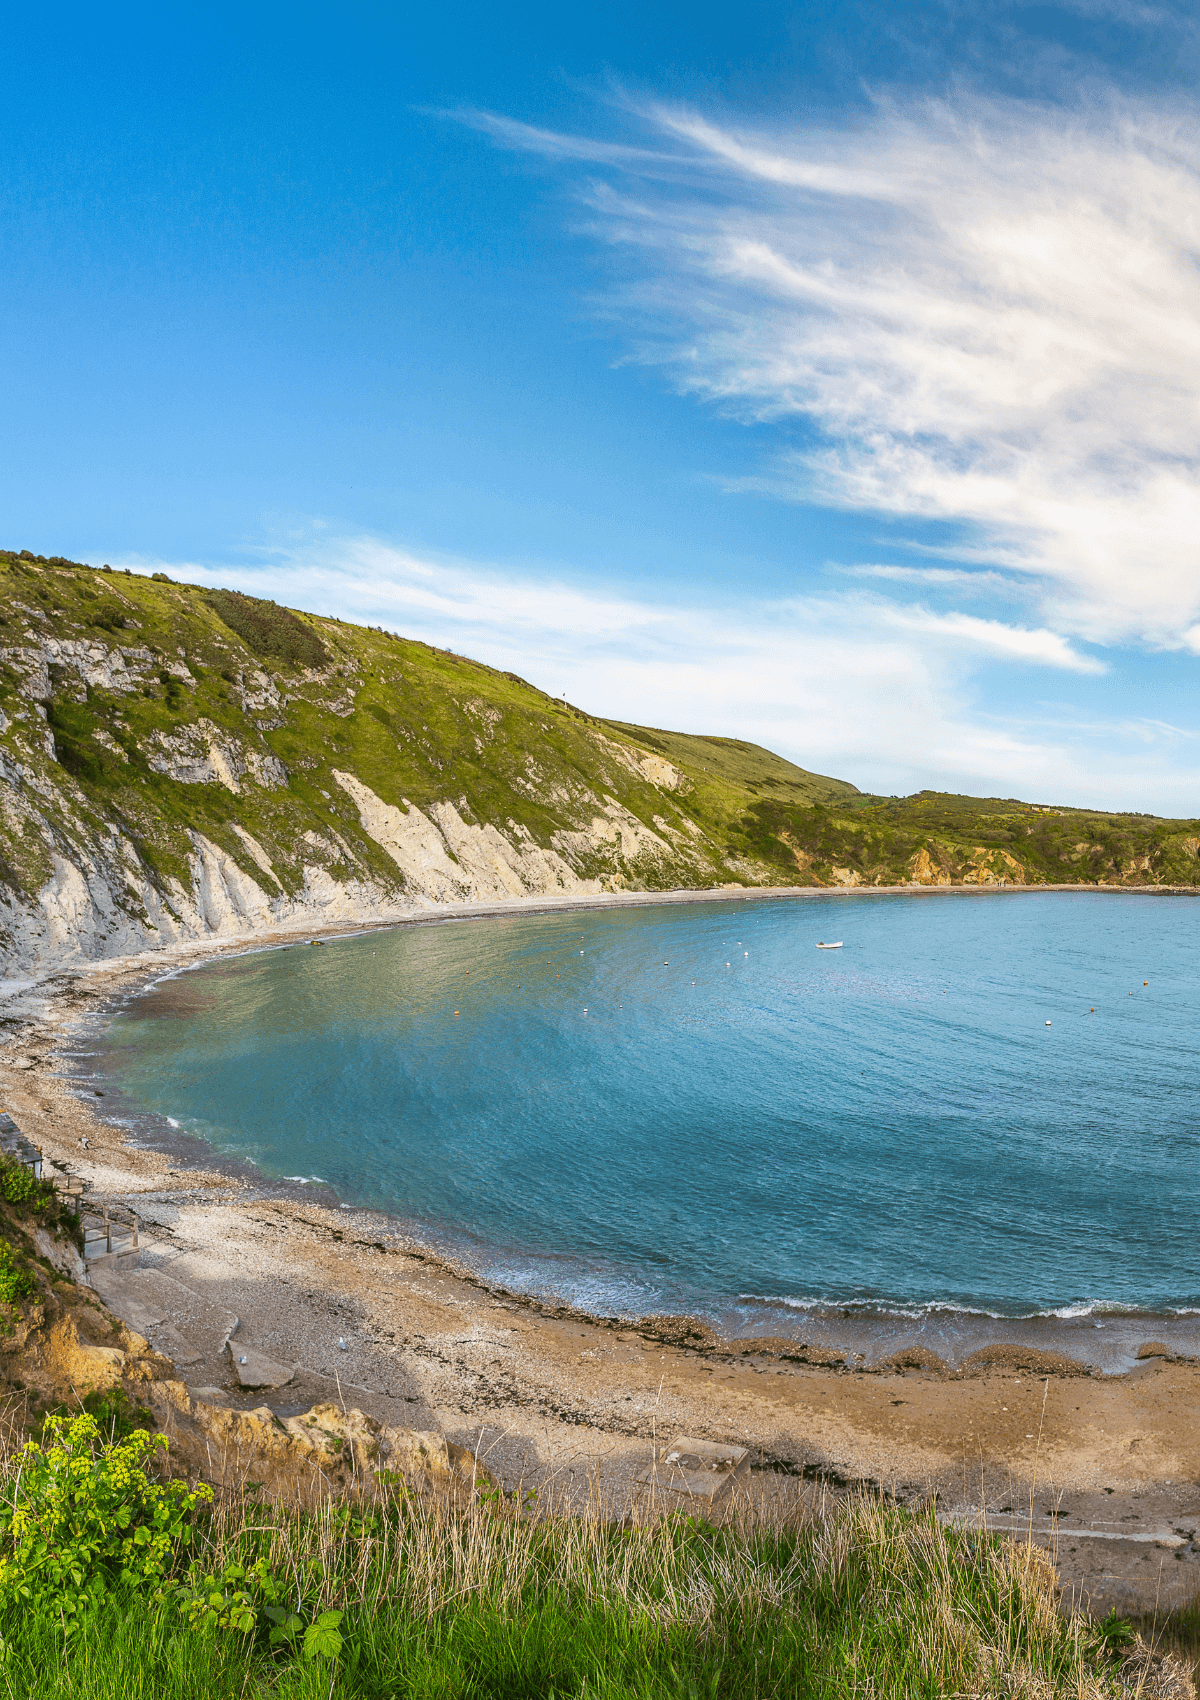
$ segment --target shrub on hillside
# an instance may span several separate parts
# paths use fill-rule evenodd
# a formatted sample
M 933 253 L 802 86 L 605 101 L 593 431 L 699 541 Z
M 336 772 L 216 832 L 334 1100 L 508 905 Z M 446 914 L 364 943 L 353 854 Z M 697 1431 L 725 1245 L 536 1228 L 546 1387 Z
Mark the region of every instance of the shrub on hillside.
M 0 1303 L 12 1304 L 29 1295 L 36 1289 L 36 1283 L 32 1275 L 13 1248 L 5 1241 L 0 1240 Z
M 61 1201 L 51 1181 L 37 1179 L 29 1168 L 13 1156 L 0 1156 L 0 1194 L 6 1202 L 21 1212 L 40 1219 L 57 1214 Z
M 65 1202 L 50 1180 L 36 1179 L 31 1170 L 15 1157 L 0 1154 L 0 1199 L 22 1216 L 32 1218 L 39 1226 L 64 1229 L 78 1244 L 82 1245 L 80 1218 Z
M 114 632 L 125 628 L 129 623 L 122 611 L 118 608 L 105 605 L 91 615 L 88 620 L 88 624 L 93 628 L 102 629 Z
M 146 1474 L 146 1458 L 167 1442 L 138 1429 L 123 1440 L 105 1444 L 95 1417 L 85 1414 L 69 1420 L 55 1417 L 47 1420 L 47 1442 L 29 1442 L 21 1453 L 19 1474 L 0 1502 L 0 1606 L 16 1606 L 57 1619 L 69 1627 L 96 1607 L 118 1586 L 152 1594 L 163 1587 L 180 1547 L 190 1541 L 192 1515 L 200 1504 L 212 1502 L 212 1490 L 202 1485 L 190 1490 L 184 1482 L 153 1483 Z
M 237 592 L 221 589 L 207 593 L 205 599 L 222 620 L 256 656 L 292 665 L 316 668 L 328 664 L 329 658 L 327 650 L 315 633 L 291 611 L 272 602 L 249 597 Z

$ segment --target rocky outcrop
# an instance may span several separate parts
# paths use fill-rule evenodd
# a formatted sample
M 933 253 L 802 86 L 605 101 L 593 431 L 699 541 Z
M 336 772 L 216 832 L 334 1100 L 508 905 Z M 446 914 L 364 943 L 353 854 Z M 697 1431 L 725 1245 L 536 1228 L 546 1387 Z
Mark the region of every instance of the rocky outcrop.
M 967 862 L 955 861 L 943 846 L 934 845 L 930 848 L 923 847 L 912 855 L 909 865 L 909 883 L 922 886 L 947 886 L 958 883 L 968 886 L 994 886 L 1026 883 L 1026 873 L 1021 864 L 1006 850 L 974 846 Z M 840 870 L 834 869 L 835 878 Z
M 220 784 L 236 795 L 247 781 L 264 788 L 281 788 L 287 785 L 287 769 L 272 753 L 255 748 L 225 734 L 210 720 L 203 718 L 173 734 L 153 732 L 147 759 L 152 770 L 187 784 Z
M 282 1418 L 265 1405 L 249 1411 L 221 1407 L 192 1397 L 182 1382 L 164 1379 L 145 1389 L 142 1397 L 168 1441 L 171 1468 L 226 1486 L 239 1486 L 251 1478 L 271 1497 L 297 1506 L 312 1506 L 333 1497 L 370 1500 L 401 1486 L 410 1493 L 466 1501 L 478 1486 L 491 1484 L 491 1477 L 466 1449 L 451 1445 L 439 1431 L 415 1431 L 380 1423 L 357 1409 L 322 1403 L 302 1414 Z
M 598 745 L 606 754 L 618 762 L 631 773 L 663 790 L 675 792 L 685 792 L 692 789 L 691 781 L 670 761 L 656 754 L 618 743 L 597 730 L 594 734 Z
M 335 768 L 334 777 L 355 803 L 363 828 L 398 866 L 405 894 L 434 902 L 499 900 L 530 895 L 591 894 L 628 884 L 628 869 L 654 872 L 673 867 L 702 866 L 702 853 L 676 829 L 673 842 L 644 823 L 611 796 L 585 795 L 594 810 L 587 826 L 556 830 L 551 850 L 537 846 L 527 828 L 509 818 L 504 832 L 492 824 L 469 823 L 452 801 L 435 803 L 426 814 L 406 800 L 404 809 L 387 804 L 355 776 Z M 605 871 L 590 877 L 584 870 L 599 863 Z
M 155 658 L 148 649 L 138 646 L 111 646 L 98 639 L 74 640 L 39 634 L 34 642 L 0 648 L 0 659 L 12 667 L 21 678 L 22 694 L 34 700 L 46 699 L 53 694 L 55 683 L 52 673 L 57 670 L 64 674 L 75 695 L 85 698 L 87 685 L 117 693 L 131 693 L 140 689 L 154 672 Z
M 334 777 L 355 803 L 363 829 L 396 862 L 405 894 L 432 902 L 501 899 L 529 894 L 599 892 L 600 882 L 580 880 L 562 856 L 535 845 L 527 831 L 509 821 L 510 837 L 493 826 L 468 824 L 451 801 L 435 804 L 428 815 L 408 802 L 403 809 L 387 804 L 352 774 L 334 768 Z
M 946 867 L 934 862 L 927 848 L 921 848 L 912 857 L 910 863 L 910 884 L 942 886 L 954 883 L 951 871 Z
M 975 847 L 972 852 L 971 865 L 963 872 L 962 881 L 964 885 L 981 885 L 1026 884 L 1025 868 L 1009 853 L 1001 849 L 990 851 L 983 847 Z
M 0 1335 L 0 1381 L 21 1389 L 28 1399 L 39 1397 L 43 1404 L 75 1404 L 89 1393 L 123 1385 L 135 1400 L 142 1398 L 148 1386 L 174 1376 L 173 1363 L 153 1351 L 144 1338 L 120 1322 L 91 1291 L 71 1280 L 41 1283 L 39 1292 L 15 1306 L 16 1316 L 11 1332 Z

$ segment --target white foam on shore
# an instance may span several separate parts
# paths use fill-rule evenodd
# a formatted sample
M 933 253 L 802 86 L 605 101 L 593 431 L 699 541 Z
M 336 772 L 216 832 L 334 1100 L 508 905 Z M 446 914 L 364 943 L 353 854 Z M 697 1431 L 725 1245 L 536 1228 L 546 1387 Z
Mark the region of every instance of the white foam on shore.
M 1140 1305 L 1101 1300 L 1072 1301 L 1059 1307 L 1004 1311 L 947 1300 L 934 1300 L 911 1303 L 897 1300 L 827 1297 L 803 1297 L 741 1293 L 735 1302 L 765 1307 L 776 1306 L 822 1316 L 851 1317 L 858 1320 L 897 1318 L 923 1320 L 938 1316 L 978 1317 L 994 1321 L 1074 1320 L 1092 1316 L 1120 1317 L 1180 1317 L 1200 1315 L 1200 1308 L 1181 1305 Z

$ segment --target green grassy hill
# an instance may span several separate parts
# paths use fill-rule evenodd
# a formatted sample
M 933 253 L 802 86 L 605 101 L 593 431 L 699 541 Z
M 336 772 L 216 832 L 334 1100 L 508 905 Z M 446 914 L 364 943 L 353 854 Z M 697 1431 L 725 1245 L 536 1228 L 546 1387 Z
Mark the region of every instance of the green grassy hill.
M 885 800 L 797 767 L 754 745 L 598 720 L 511 675 L 422 643 L 239 595 L 28 554 L 0 553 L 0 949 L 9 968 L 60 956 L 109 954 L 301 916 L 345 920 L 425 902 L 689 886 L 1074 881 L 1193 885 L 1199 872 L 1200 824 L 935 795 Z

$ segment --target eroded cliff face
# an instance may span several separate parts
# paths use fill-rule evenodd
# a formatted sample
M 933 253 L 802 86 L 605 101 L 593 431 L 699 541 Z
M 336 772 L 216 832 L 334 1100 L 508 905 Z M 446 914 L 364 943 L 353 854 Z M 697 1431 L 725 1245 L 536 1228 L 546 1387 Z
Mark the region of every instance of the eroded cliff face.
M 499 824 L 467 820 L 453 799 L 438 800 L 423 811 L 405 797 L 399 806 L 388 803 L 352 773 L 334 768 L 333 778 L 353 804 L 361 832 L 391 864 L 381 870 L 348 835 L 332 827 L 304 829 L 296 844 L 286 887 L 266 847 L 238 821 L 229 822 L 240 857 L 192 826 L 183 830 L 173 869 L 152 866 L 134 836 L 113 822 L 97 830 L 68 774 L 57 781 L 26 763 L 10 778 L 0 802 L 6 834 L 47 864 L 47 875 L 30 896 L 9 889 L 0 893 L 3 971 L 10 976 L 54 965 L 160 949 L 179 942 L 250 935 L 294 922 L 318 925 L 402 918 L 425 906 L 452 902 L 496 902 L 538 896 L 591 895 L 649 881 L 659 884 L 712 883 L 711 863 L 695 843 L 704 836 L 660 820 L 661 832 L 649 827 L 612 796 L 589 796 L 590 820 L 554 830 L 550 846 L 538 845 L 526 824 L 509 817 Z M 255 767 L 227 742 L 198 783 L 219 783 L 238 797 Z
M 924 791 L 909 799 L 869 797 L 742 741 L 603 722 L 511 675 L 378 629 L 356 627 L 224 592 L 0 552 L 0 983 L 75 963 L 275 930 L 391 920 L 435 904 L 519 902 L 622 891 L 759 886 L 867 887 L 1079 883 L 1113 886 L 1200 886 L 1200 819 L 1174 822 Z
M 397 918 L 429 905 L 724 883 L 745 873 L 688 805 L 695 783 L 675 762 L 636 746 L 512 677 L 380 634 L 274 610 L 271 617 L 299 627 L 309 646 L 305 662 L 258 659 L 195 590 L 85 571 L 33 571 L 8 562 L 13 578 L 34 580 L 27 596 L 9 594 L 0 661 L 0 976 L 19 977 L 55 966 L 279 928 Z M 86 629 L 88 598 L 109 598 L 106 617 L 121 635 Z

